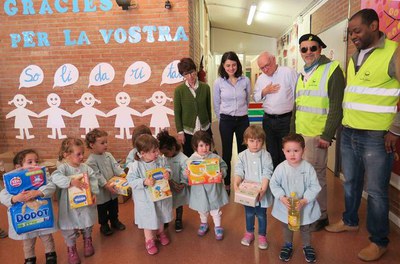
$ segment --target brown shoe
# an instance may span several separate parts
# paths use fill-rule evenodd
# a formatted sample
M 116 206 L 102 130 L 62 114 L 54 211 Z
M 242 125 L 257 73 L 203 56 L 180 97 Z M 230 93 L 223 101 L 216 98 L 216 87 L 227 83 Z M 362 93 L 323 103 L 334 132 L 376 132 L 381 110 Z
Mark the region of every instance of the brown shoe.
M 360 226 L 351 226 L 347 225 L 342 221 L 344 220 L 340 220 L 339 222 L 325 226 L 325 230 L 329 232 L 337 233 L 341 232 L 350 231 L 358 231 L 359 227 Z
M 387 250 L 387 248 L 385 247 L 380 247 L 376 244 L 374 243 L 370 243 L 370 244 L 359 252 L 358 255 L 359 258 L 364 261 L 374 261 L 379 259 Z

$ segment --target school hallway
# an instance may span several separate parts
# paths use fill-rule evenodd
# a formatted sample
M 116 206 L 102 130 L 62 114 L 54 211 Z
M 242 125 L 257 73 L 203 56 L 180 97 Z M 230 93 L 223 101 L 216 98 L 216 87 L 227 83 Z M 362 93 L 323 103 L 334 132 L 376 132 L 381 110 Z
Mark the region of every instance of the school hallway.
M 106 237 L 100 234 L 98 225 L 94 226 L 93 241 L 95 249 L 95 255 L 87 258 L 83 257 L 83 244 L 82 237 L 78 238 L 77 248 L 83 263 L 91 264 L 114 263 L 160 263 L 165 264 L 188 263 L 208 264 L 219 263 L 284 263 L 279 260 L 278 256 L 283 243 L 281 223 L 271 216 L 268 209 L 268 237 L 269 246 L 267 250 L 259 250 L 256 243 L 252 243 L 250 247 L 242 246 L 240 242 L 245 230 L 245 223 L 244 210 L 242 206 L 233 202 L 233 192 L 229 204 L 222 208 L 222 224 L 225 230 L 225 238 L 221 241 L 216 241 L 212 229 L 203 237 L 197 237 L 197 230 L 199 223 L 198 213 L 185 206 L 183 215 L 184 230 L 179 233 L 175 233 L 173 221 L 170 225 L 169 232 L 171 243 L 166 246 L 159 245 L 159 253 L 153 256 L 148 255 L 144 247 L 144 238 L 143 231 L 138 229 L 133 223 L 133 204 L 131 199 L 120 205 L 120 219 L 128 228 L 124 231 L 115 231 L 113 235 Z M 351 232 L 335 234 L 324 231 L 312 233 L 312 244 L 316 251 L 317 257 L 317 263 L 328 264 L 333 263 L 350 264 L 365 263 L 357 258 L 358 252 L 369 243 L 365 220 L 366 208 L 366 201 L 363 199 L 360 211 L 360 228 L 358 232 Z M 340 219 L 343 208 L 343 189 L 341 180 L 333 176 L 332 172 L 328 170 L 329 204 L 329 217 L 332 223 Z M 0 239 L 0 263 L 23 263 L 22 242 L 7 239 Z M 390 244 L 387 252 L 377 263 L 383 264 L 400 263 L 400 229 L 391 223 Z M 54 235 L 59 264 L 67 263 L 67 250 L 60 231 Z M 296 232 L 294 240 L 294 252 L 289 264 L 306 263 L 302 252 L 299 234 Z M 37 264 L 45 263 L 44 251 L 41 241 L 37 241 Z M 8 230 L 6 219 L 6 207 L 0 206 L 0 225 L 2 229 Z M 211 217 L 208 222 L 213 228 Z

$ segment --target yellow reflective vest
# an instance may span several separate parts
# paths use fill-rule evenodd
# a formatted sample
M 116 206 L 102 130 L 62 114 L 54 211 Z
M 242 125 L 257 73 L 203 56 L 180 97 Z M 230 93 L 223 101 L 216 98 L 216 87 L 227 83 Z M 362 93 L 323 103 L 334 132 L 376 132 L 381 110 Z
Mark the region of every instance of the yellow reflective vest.
M 356 74 L 353 59 L 350 59 L 347 71 L 347 84 L 344 95 L 343 106 L 343 119 L 342 124 L 348 127 L 365 130 L 388 130 L 397 112 L 397 104 L 399 99 L 400 89 L 400 85 L 398 81 L 388 75 L 388 69 L 390 61 L 398 45 L 396 42 L 386 39 L 384 48 L 376 48 L 361 66 Z
M 300 74 L 296 87 L 296 97 L 295 101 L 296 107 L 296 115 L 295 122 L 296 132 L 305 136 L 317 136 L 322 134 L 324 130 L 329 109 L 328 86 L 328 82 L 332 74 L 339 65 L 338 61 L 333 61 L 326 64 L 320 65 L 317 68 L 306 82 L 303 82 L 302 76 Z

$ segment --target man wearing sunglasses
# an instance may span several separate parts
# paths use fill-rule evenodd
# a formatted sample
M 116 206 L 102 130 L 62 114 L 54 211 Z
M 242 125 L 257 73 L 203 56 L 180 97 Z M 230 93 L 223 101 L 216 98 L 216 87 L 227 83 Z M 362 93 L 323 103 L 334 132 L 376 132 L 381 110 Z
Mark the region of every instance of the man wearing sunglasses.
M 294 113 L 291 122 L 291 132 L 295 132 L 302 135 L 305 139 L 306 146 L 304 156 L 305 160 L 311 163 L 316 171 L 319 182 L 322 188 L 317 198 L 321 211 L 320 219 L 310 226 L 310 231 L 319 231 L 329 224 L 327 208 L 327 188 L 326 175 L 328 148 L 330 145 L 342 118 L 342 103 L 345 85 L 345 81 L 344 74 L 340 66 L 338 61 L 332 61 L 325 56 L 321 54 L 322 49 L 326 47 L 325 43 L 317 36 L 313 34 L 306 34 L 300 37 L 299 41 L 301 56 L 305 63 L 304 67 L 299 76 L 296 87 Z
M 326 227 L 327 231 L 333 232 L 356 231 L 359 227 L 358 211 L 365 181 L 365 190 L 368 194 L 367 203 L 367 219 L 366 224 L 370 241 L 369 245 L 358 253 L 358 257 L 364 261 L 376 261 L 386 252 L 389 241 L 389 185 L 396 143 L 400 133 L 399 114 L 397 110 L 397 104 L 399 100 L 400 84 L 395 75 L 396 65 L 395 61 L 398 56 L 398 43 L 387 39 L 384 33 L 379 30 L 379 19 L 377 13 L 372 9 L 364 9 L 359 11 L 350 18 L 348 28 L 348 36 L 358 49 L 349 61 L 347 71 L 347 84 L 344 95 L 343 104 L 343 130 L 341 136 L 341 151 L 343 172 L 345 179 L 344 187 L 345 195 L 345 210 L 340 221 Z

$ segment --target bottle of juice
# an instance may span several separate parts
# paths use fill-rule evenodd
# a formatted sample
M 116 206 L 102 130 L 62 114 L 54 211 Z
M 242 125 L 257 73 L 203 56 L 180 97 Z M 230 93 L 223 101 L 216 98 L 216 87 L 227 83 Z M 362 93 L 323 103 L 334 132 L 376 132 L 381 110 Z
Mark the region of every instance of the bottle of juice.
M 300 211 L 296 209 L 299 200 L 297 197 L 296 192 L 291 192 L 289 199 L 290 204 L 290 208 L 288 212 L 288 228 L 293 231 L 298 231 L 300 227 Z

